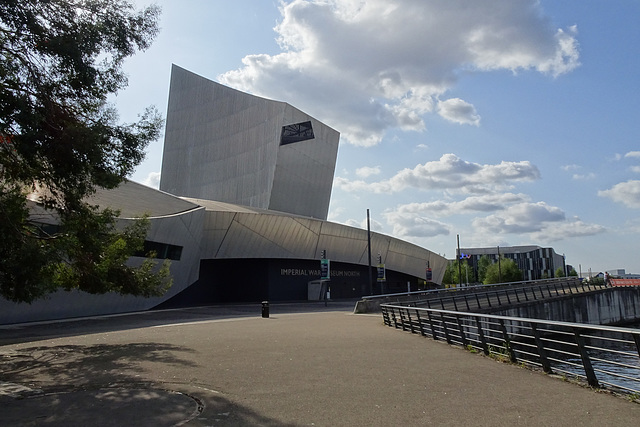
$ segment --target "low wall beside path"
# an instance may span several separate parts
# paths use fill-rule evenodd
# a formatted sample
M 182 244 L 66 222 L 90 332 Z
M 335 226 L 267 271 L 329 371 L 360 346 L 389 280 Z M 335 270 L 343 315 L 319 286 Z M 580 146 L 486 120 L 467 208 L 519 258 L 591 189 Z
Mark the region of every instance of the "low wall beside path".
M 499 308 L 491 310 L 492 314 L 514 317 L 532 318 L 568 322 L 591 324 L 610 325 L 630 323 L 640 321 L 640 287 L 616 287 L 544 301 L 539 301 L 513 306 L 507 309 Z

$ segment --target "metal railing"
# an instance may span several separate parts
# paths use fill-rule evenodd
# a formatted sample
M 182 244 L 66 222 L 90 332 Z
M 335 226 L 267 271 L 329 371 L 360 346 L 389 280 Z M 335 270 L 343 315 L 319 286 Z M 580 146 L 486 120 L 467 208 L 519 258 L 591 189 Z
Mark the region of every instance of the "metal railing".
M 511 282 L 507 282 L 491 284 L 483 284 L 459 286 L 451 287 L 407 292 L 403 292 L 363 296 L 362 300 L 392 300 L 409 296 L 429 296 L 443 294 L 450 294 L 470 292 L 477 292 L 482 290 L 523 286 L 536 286 L 561 282 L 578 282 L 582 280 L 572 277 L 566 278 L 560 278 L 542 279 Z
M 502 316 L 427 308 L 382 304 L 381 309 L 385 325 L 466 348 L 472 351 L 480 351 L 492 357 L 542 370 L 547 373 L 553 373 L 585 380 L 589 386 L 609 389 L 632 395 L 636 398 L 640 395 L 640 330 L 635 329 Z
M 486 290 L 482 289 L 469 292 L 441 295 L 432 295 L 426 298 L 414 299 L 410 304 L 416 306 L 425 306 L 429 308 L 450 309 L 456 311 L 479 311 L 510 305 L 544 300 L 551 298 L 567 296 L 609 288 L 611 285 L 586 283 L 577 280 L 553 281 L 547 281 L 533 284 L 515 285 Z

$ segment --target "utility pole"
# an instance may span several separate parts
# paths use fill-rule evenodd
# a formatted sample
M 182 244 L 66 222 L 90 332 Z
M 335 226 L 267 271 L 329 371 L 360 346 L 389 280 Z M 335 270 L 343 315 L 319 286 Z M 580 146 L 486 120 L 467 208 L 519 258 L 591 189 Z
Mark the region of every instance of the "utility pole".
M 501 264 L 500 257 L 499 246 L 497 246 L 498 255 L 498 259 L 499 275 L 499 283 L 502 283 L 501 270 Z
M 368 273 L 369 295 L 373 295 L 372 273 L 371 271 L 372 267 L 371 260 L 371 251 L 370 220 L 370 216 L 369 209 L 367 209 L 367 226 L 368 248 Z
M 458 260 L 459 276 L 459 286 L 462 287 L 462 283 L 461 266 L 461 257 L 460 244 L 459 233 L 457 236 L 457 256 Z

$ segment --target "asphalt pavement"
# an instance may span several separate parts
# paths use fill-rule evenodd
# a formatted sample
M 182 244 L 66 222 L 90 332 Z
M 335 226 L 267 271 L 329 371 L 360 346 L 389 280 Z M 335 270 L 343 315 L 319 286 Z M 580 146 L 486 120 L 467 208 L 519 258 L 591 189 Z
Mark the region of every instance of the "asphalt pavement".
M 380 314 L 353 315 L 353 301 L 322 303 L 271 304 L 269 318 L 263 318 L 260 304 L 175 310 L 32 324 L 0 326 L 0 425 L 7 426 L 343 426 L 460 426 L 640 426 L 640 405 L 622 397 L 594 390 L 557 378 L 384 326 Z

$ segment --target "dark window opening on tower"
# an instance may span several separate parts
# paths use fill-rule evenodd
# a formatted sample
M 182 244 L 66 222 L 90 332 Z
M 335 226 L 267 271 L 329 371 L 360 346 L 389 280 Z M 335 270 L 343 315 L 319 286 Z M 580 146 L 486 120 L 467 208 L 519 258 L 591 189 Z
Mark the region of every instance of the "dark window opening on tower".
M 280 145 L 284 145 L 303 141 L 315 138 L 314 137 L 313 129 L 310 121 L 305 122 L 283 126 L 282 129 Z
M 174 245 L 163 243 L 145 240 L 143 250 L 136 252 L 134 256 L 143 257 L 149 257 L 149 253 L 153 253 L 153 258 L 162 259 L 166 259 L 178 261 L 181 259 L 181 255 L 183 247 L 181 246 Z

